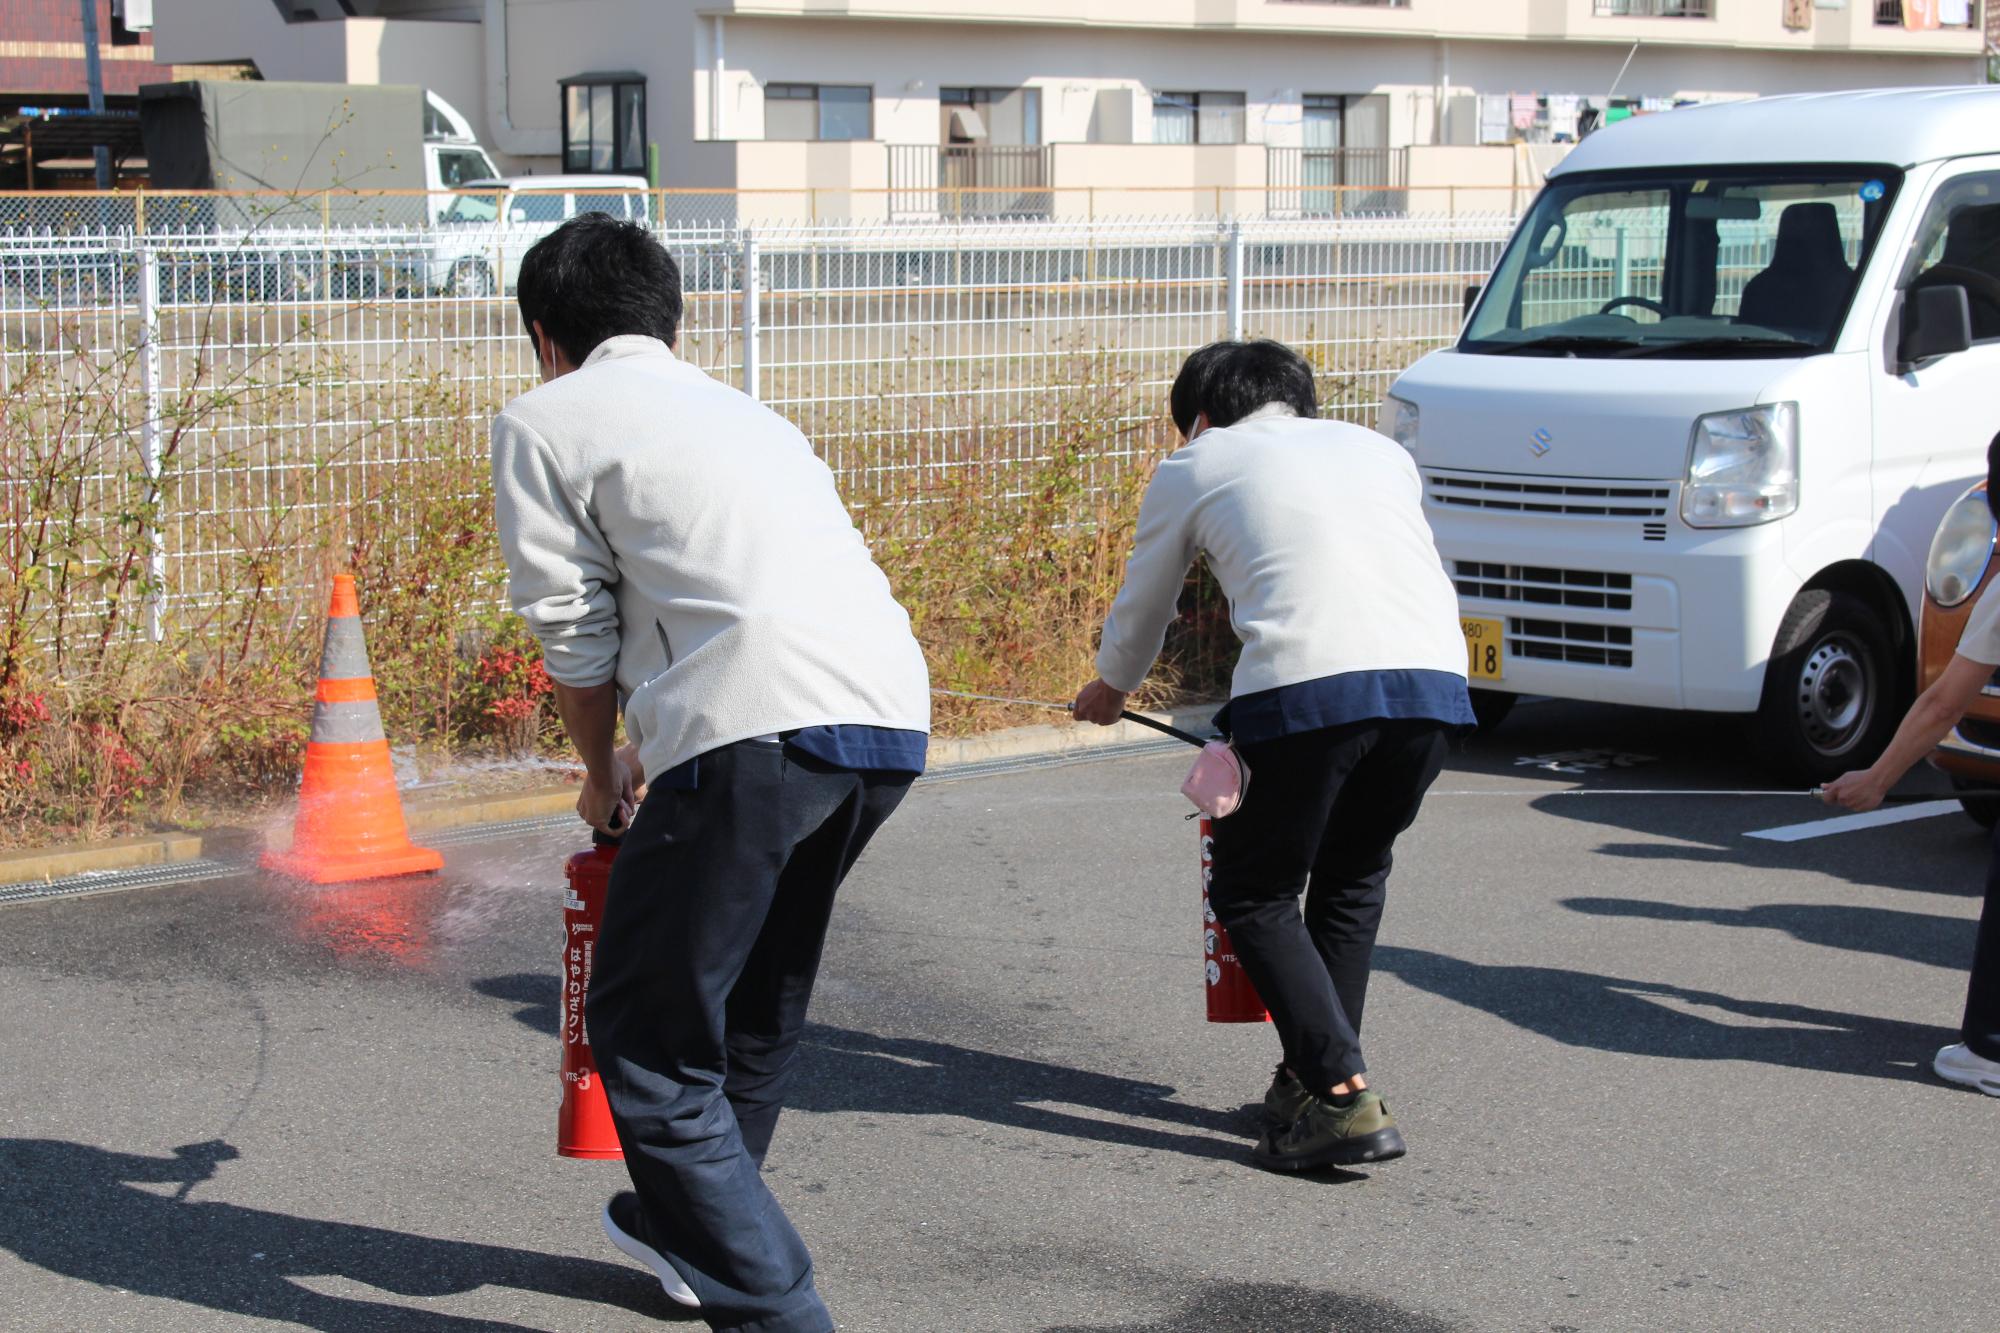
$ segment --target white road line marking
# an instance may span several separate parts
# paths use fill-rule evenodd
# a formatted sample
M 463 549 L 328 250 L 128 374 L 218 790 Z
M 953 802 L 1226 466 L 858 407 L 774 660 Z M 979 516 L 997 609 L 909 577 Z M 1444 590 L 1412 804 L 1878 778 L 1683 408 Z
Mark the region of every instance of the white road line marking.
M 1884 826 L 1924 819 L 1960 811 L 1960 804 L 1952 799 L 1925 803 L 1879 809 L 1870 813 L 1849 815 L 1745 833 L 1745 837 L 1778 842 L 1795 842 L 1868 828 Z

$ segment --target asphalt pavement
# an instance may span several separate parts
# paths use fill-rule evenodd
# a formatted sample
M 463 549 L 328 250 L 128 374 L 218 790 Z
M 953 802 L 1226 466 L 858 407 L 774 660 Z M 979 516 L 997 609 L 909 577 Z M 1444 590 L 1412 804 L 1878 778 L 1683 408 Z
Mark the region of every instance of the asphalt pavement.
M 1802 797 L 1556 796 L 1559 791 L 1764 787 L 1732 722 L 1538 702 L 1456 757 L 1399 852 L 1365 1031 L 1373 1075 L 1405 1130 L 1410 1156 L 1366 1171 L 1277 1178 L 1249 1166 L 1250 1118 L 1278 1053 L 1270 1028 L 1204 1023 L 1196 835 L 1176 790 L 1187 760 L 1178 752 L 921 784 L 856 870 L 837 913 L 798 1083 L 768 1164 L 769 1180 L 815 1251 L 822 1290 L 844 1330 L 1136 1333 L 1505 1330 L 1992 1328 L 2000 1297 L 1991 1244 L 2000 1189 L 2000 1103 L 1935 1081 L 1927 1059 L 1955 1035 L 1987 856 L 1985 835 L 1958 813 L 1780 843 L 1745 834 L 1826 817 Z M 438 878 L 318 890 L 255 875 L 0 906 L 0 1329 L 630 1330 L 678 1320 L 653 1281 L 602 1241 L 595 1218 L 621 1167 L 554 1156 L 561 863 L 585 841 L 565 827 L 453 843 Z

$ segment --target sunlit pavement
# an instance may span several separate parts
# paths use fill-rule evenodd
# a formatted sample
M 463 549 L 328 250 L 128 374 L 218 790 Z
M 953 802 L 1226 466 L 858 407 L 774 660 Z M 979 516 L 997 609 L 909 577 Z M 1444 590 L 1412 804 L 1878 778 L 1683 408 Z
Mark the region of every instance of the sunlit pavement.
M 768 1176 L 816 1253 L 823 1293 L 845 1329 L 1100 1331 L 1989 1327 L 2000 1293 L 1990 1245 L 2000 1183 L 2000 1103 L 1935 1082 L 1926 1064 L 1957 1025 L 1987 852 L 1982 834 L 1960 814 L 1780 844 L 1743 835 L 1824 815 L 1801 797 L 1555 797 L 1564 788 L 1763 788 L 1728 723 L 1539 703 L 1457 758 L 1400 852 L 1366 1025 L 1373 1073 L 1410 1140 L 1410 1157 L 1363 1173 L 1274 1178 L 1247 1166 L 1248 1118 L 1277 1054 L 1269 1029 L 1203 1023 L 1195 835 L 1176 790 L 1186 760 L 1178 753 L 921 786 L 860 866 L 839 910 L 798 1082 Z M 585 840 L 561 829 L 450 847 L 443 877 L 325 890 L 248 876 L 0 907 L 0 1327 L 11 1329 L 629 1330 L 676 1317 L 649 1278 L 602 1242 L 594 1216 L 621 1169 L 554 1156 L 556 965 L 562 860 Z

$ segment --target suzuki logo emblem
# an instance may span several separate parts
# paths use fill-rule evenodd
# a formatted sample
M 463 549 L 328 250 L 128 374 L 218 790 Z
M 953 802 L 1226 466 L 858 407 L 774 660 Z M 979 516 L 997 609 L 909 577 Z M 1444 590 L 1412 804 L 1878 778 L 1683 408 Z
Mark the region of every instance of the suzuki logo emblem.
M 1553 446 L 1553 436 L 1545 427 L 1535 430 L 1531 438 L 1531 452 L 1538 458 L 1543 457 Z

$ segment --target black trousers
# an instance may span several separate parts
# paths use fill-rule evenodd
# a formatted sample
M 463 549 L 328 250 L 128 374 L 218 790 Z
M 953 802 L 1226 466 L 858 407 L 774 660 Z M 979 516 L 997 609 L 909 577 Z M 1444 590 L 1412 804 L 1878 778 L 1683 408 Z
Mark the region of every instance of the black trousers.
M 649 791 L 614 865 L 586 1011 L 589 1035 L 652 1245 L 673 1262 L 698 1298 L 712 1327 L 754 1333 L 825 1333 L 834 1326 L 814 1287 L 811 1256 L 759 1174 L 792 1070 L 836 890 L 869 840 L 908 792 L 910 776 L 853 772 L 770 743 L 744 742 L 702 755 L 697 789 Z
M 1976 1054 L 1988 1060 L 2000 1061 L 2000 828 L 1996 828 L 1993 859 L 1989 871 L 1961 1030 L 1961 1040 Z
M 1308 1087 L 1321 1092 L 1367 1070 L 1359 1038 L 1372 958 L 1396 839 L 1416 819 L 1423 797 L 1441 770 L 1450 734 L 1445 724 L 1428 721 L 1374 721 L 1307 732 L 1239 747 L 1253 775 L 1243 807 L 1215 824 L 1210 901 L 1276 1024 L 1286 1063 Z

